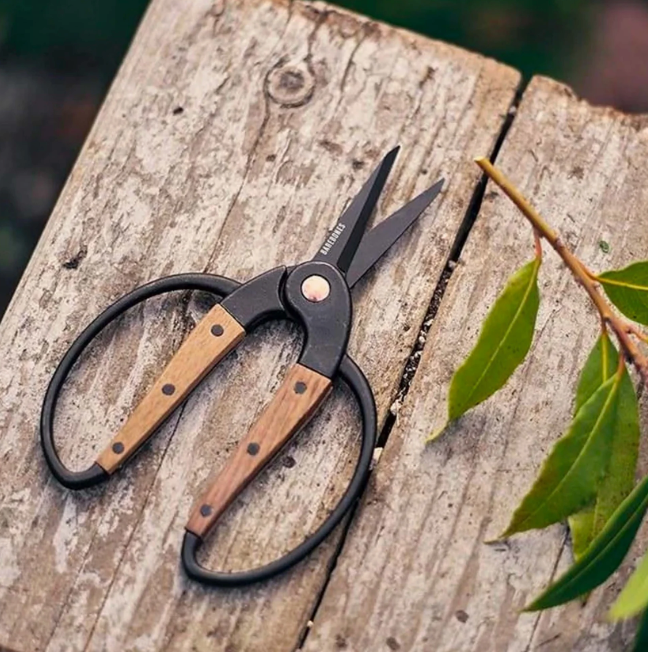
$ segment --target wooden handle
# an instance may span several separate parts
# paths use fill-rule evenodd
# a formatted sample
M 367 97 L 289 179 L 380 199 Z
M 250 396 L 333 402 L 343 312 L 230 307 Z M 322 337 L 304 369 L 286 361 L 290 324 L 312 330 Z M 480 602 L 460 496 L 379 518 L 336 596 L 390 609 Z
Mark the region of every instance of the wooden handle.
M 153 387 L 139 404 L 107 448 L 100 454 L 96 461 L 110 475 L 120 466 L 145 442 L 216 364 L 232 350 L 245 336 L 245 330 L 222 306 L 217 305 L 203 318 L 185 340 Z
M 306 367 L 297 364 L 291 368 L 278 392 L 248 433 L 241 441 L 214 483 L 194 509 L 185 530 L 203 538 L 219 517 L 240 492 L 276 454 L 292 435 L 307 423 L 331 389 L 332 384 L 330 379 Z

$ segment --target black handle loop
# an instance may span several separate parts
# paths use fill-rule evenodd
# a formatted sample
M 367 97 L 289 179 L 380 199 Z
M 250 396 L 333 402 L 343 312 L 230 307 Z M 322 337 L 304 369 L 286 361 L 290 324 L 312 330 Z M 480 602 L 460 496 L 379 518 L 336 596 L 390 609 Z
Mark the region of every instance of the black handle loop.
M 376 440 L 377 422 L 374 398 L 368 382 L 362 371 L 350 357 L 344 354 L 337 373 L 351 389 L 359 403 L 363 427 L 362 445 L 357 465 L 349 486 L 336 507 L 315 532 L 301 544 L 282 557 L 260 568 L 237 572 L 208 571 L 195 560 L 197 551 L 203 540 L 191 533 L 185 532 L 182 549 L 182 562 L 188 576 L 202 583 L 215 586 L 239 586 L 265 580 L 285 571 L 305 558 L 327 538 L 353 506 L 363 490 L 372 460 Z M 173 291 L 188 290 L 201 290 L 224 298 L 239 287 L 239 283 L 226 277 L 204 274 L 180 274 L 159 279 L 143 286 L 122 297 L 103 312 L 83 331 L 71 346 L 59 364 L 47 389 L 41 415 L 41 442 L 45 458 L 52 473 L 63 486 L 75 490 L 91 487 L 108 479 L 109 475 L 96 463 L 84 471 L 71 471 L 62 463 L 55 447 L 53 429 L 55 411 L 60 392 L 74 364 L 92 341 L 112 322 L 129 309 L 150 298 Z M 290 314 L 284 313 L 285 317 L 291 318 Z
M 259 568 L 236 572 L 226 572 L 210 571 L 199 564 L 196 558 L 197 549 L 204 543 L 201 538 L 186 530 L 182 547 L 182 562 L 188 576 L 196 581 L 213 586 L 230 587 L 240 586 L 266 580 L 285 571 L 299 562 L 308 555 L 326 539 L 356 502 L 364 487 L 372 459 L 376 441 L 377 421 L 374 397 L 366 377 L 357 365 L 348 355 L 342 358 L 338 374 L 352 390 L 359 404 L 363 426 L 363 435 L 361 449 L 357 465 L 350 483 L 335 509 L 313 534 L 297 547 L 282 557 Z
M 223 298 L 239 287 L 239 283 L 231 279 L 215 275 L 191 273 L 165 277 L 142 286 L 122 297 L 103 312 L 83 331 L 71 346 L 59 364 L 48 387 L 42 409 L 40 430 L 42 447 L 48 466 L 53 474 L 61 484 L 70 489 L 81 489 L 93 486 L 110 477 L 103 468 L 96 463 L 86 470 L 80 471 L 70 471 L 61 461 L 54 443 L 53 427 L 56 405 L 63 385 L 76 361 L 87 347 L 109 324 L 131 308 L 148 299 L 169 292 L 183 290 L 201 290 Z

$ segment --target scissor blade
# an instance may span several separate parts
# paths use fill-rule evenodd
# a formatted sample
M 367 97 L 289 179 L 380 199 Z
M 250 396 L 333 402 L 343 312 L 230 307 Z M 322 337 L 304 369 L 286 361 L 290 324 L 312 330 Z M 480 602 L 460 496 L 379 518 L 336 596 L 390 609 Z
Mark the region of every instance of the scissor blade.
M 352 287 L 387 251 L 420 216 L 438 195 L 444 183 L 444 179 L 440 179 L 432 186 L 383 221 L 366 234 L 358 248 L 346 275 L 347 284 Z
M 343 272 L 347 271 L 360 244 L 369 218 L 379 198 L 398 152 L 400 147 L 396 147 L 387 154 L 341 216 L 336 226 L 330 233 L 313 260 L 327 262 L 335 266 Z

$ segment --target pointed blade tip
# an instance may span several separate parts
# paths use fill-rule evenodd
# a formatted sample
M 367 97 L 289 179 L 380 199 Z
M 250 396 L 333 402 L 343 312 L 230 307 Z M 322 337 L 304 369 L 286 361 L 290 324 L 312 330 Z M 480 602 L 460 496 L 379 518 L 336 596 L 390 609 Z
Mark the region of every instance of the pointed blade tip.
M 376 226 L 365 236 L 346 274 L 346 279 L 349 287 L 353 287 L 364 275 L 386 252 L 425 212 L 440 192 L 446 179 L 442 178 Z
M 428 205 L 436 198 L 441 191 L 445 182 L 445 178 L 441 178 L 432 185 L 427 190 L 423 191 L 419 197 L 424 197 L 429 198 Z
M 393 162 L 397 156 L 401 148 L 402 147 L 398 144 L 388 152 L 384 158 L 384 160 L 391 159 Z
M 385 155 L 368 179 L 338 220 L 338 225 L 343 222 L 346 229 L 344 236 L 337 238 L 323 255 L 321 249 L 312 260 L 319 260 L 322 255 L 327 256 L 326 260 L 344 272 L 348 271 L 363 236 L 368 218 L 373 211 L 383 190 L 394 164 L 400 145 L 398 145 Z

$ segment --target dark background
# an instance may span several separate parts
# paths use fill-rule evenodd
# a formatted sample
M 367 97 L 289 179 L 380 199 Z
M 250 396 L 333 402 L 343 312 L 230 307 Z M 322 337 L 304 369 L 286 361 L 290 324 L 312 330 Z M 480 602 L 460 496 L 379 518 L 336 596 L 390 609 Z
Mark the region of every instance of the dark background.
M 30 255 L 147 4 L 147 0 L 0 0 L 0 317 L 4 311 Z M 629 112 L 648 112 L 648 0 L 393 0 L 341 0 L 336 4 L 492 56 L 521 70 L 528 77 L 538 72 L 571 83 L 578 92 L 595 103 L 612 105 Z

